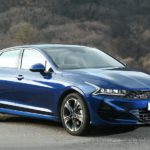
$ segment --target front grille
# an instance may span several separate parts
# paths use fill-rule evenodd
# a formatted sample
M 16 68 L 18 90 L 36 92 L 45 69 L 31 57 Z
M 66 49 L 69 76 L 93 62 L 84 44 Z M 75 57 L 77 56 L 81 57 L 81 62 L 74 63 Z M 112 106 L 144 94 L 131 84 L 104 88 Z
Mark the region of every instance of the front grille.
M 143 122 L 150 122 L 150 111 L 149 111 L 146 109 L 139 109 L 139 120 Z
M 133 91 L 129 92 L 126 96 L 126 98 L 131 99 L 150 99 L 150 91 Z

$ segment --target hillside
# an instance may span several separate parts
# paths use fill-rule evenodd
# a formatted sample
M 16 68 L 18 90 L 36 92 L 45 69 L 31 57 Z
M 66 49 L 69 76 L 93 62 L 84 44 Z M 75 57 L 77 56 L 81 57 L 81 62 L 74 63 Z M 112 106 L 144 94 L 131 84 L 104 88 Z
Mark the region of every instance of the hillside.
M 3 48 L 15 45 L 25 44 L 40 43 L 56 43 L 79 44 L 93 46 L 105 51 L 113 55 L 126 62 L 130 65 L 136 67 L 140 67 L 150 72 L 150 1 L 148 0 L 88 0 L 0 0 L 0 48 Z

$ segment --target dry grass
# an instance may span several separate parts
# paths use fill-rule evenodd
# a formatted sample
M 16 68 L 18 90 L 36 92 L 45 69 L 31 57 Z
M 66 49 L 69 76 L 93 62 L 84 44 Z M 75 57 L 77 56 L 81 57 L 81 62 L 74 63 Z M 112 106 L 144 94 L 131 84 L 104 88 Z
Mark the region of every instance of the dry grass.
M 150 72 L 149 63 L 150 55 L 146 55 L 150 52 L 150 23 L 149 25 L 150 15 L 149 11 L 150 9 L 150 5 L 149 0 L 141 1 L 136 2 L 136 0 L 129 0 L 125 2 L 118 0 L 101 1 L 97 0 L 80 1 L 80 0 L 38 0 L 34 1 L 24 0 L 0 0 L 0 48 L 2 48 L 16 45 L 38 43 L 56 43 L 75 44 L 86 45 L 96 47 L 107 52 L 113 56 L 118 57 L 126 62 L 130 65 L 136 67 L 140 67 L 145 69 Z

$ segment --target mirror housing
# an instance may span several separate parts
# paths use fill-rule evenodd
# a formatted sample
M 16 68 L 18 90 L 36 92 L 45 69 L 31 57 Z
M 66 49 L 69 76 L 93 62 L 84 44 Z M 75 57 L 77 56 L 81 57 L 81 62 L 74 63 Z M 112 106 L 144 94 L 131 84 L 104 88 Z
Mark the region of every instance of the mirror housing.
M 46 69 L 44 65 L 40 63 L 32 65 L 30 69 L 29 70 L 33 72 L 41 72 L 41 73 L 45 71 L 45 69 Z

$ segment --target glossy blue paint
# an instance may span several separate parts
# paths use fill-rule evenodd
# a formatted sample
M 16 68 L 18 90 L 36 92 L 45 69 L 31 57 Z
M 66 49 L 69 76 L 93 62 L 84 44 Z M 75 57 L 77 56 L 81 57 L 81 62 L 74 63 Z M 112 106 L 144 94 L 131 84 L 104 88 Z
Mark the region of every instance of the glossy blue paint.
M 65 70 L 61 70 L 57 68 L 57 67 L 51 59 L 42 49 L 42 45 L 32 45 L 30 46 L 25 46 L 13 47 L 20 49 L 22 54 L 24 48 L 31 48 L 36 50 L 40 52 L 47 59 L 51 66 L 53 71 L 48 73 L 35 72 L 28 70 L 24 70 L 19 67 L 15 69 L 7 68 L 0 68 L 0 112 L 3 113 L 23 116 L 37 118 L 59 121 L 59 105 L 62 101 L 61 97 L 65 92 L 70 91 L 75 91 L 81 94 L 83 98 L 89 109 L 90 121 L 91 125 L 119 125 L 140 124 L 145 122 L 140 122 L 138 118 L 136 118 L 135 112 L 139 109 L 147 109 L 150 99 L 145 100 L 139 99 L 135 100 L 110 96 L 97 95 L 97 96 L 92 95 L 96 88 L 86 83 L 88 82 L 100 87 L 114 89 L 124 89 L 130 91 L 150 91 L 150 75 L 142 72 L 136 71 L 131 71 L 125 68 L 123 69 L 112 68 L 94 69 L 87 69 Z M 125 113 L 129 115 L 118 119 L 107 120 L 98 113 L 102 103 L 107 105 L 114 109 L 116 113 Z M 32 66 L 35 69 L 41 69 L 41 65 Z M 6 102 L 6 106 L 1 102 Z M 21 64 L 21 56 L 19 61 Z M 43 114 L 48 112 L 50 114 Z M 18 76 L 22 78 L 18 79 Z
M 35 64 L 31 66 L 30 71 L 35 72 L 44 72 L 46 68 L 45 67 L 43 64 L 37 63 L 39 64 Z

